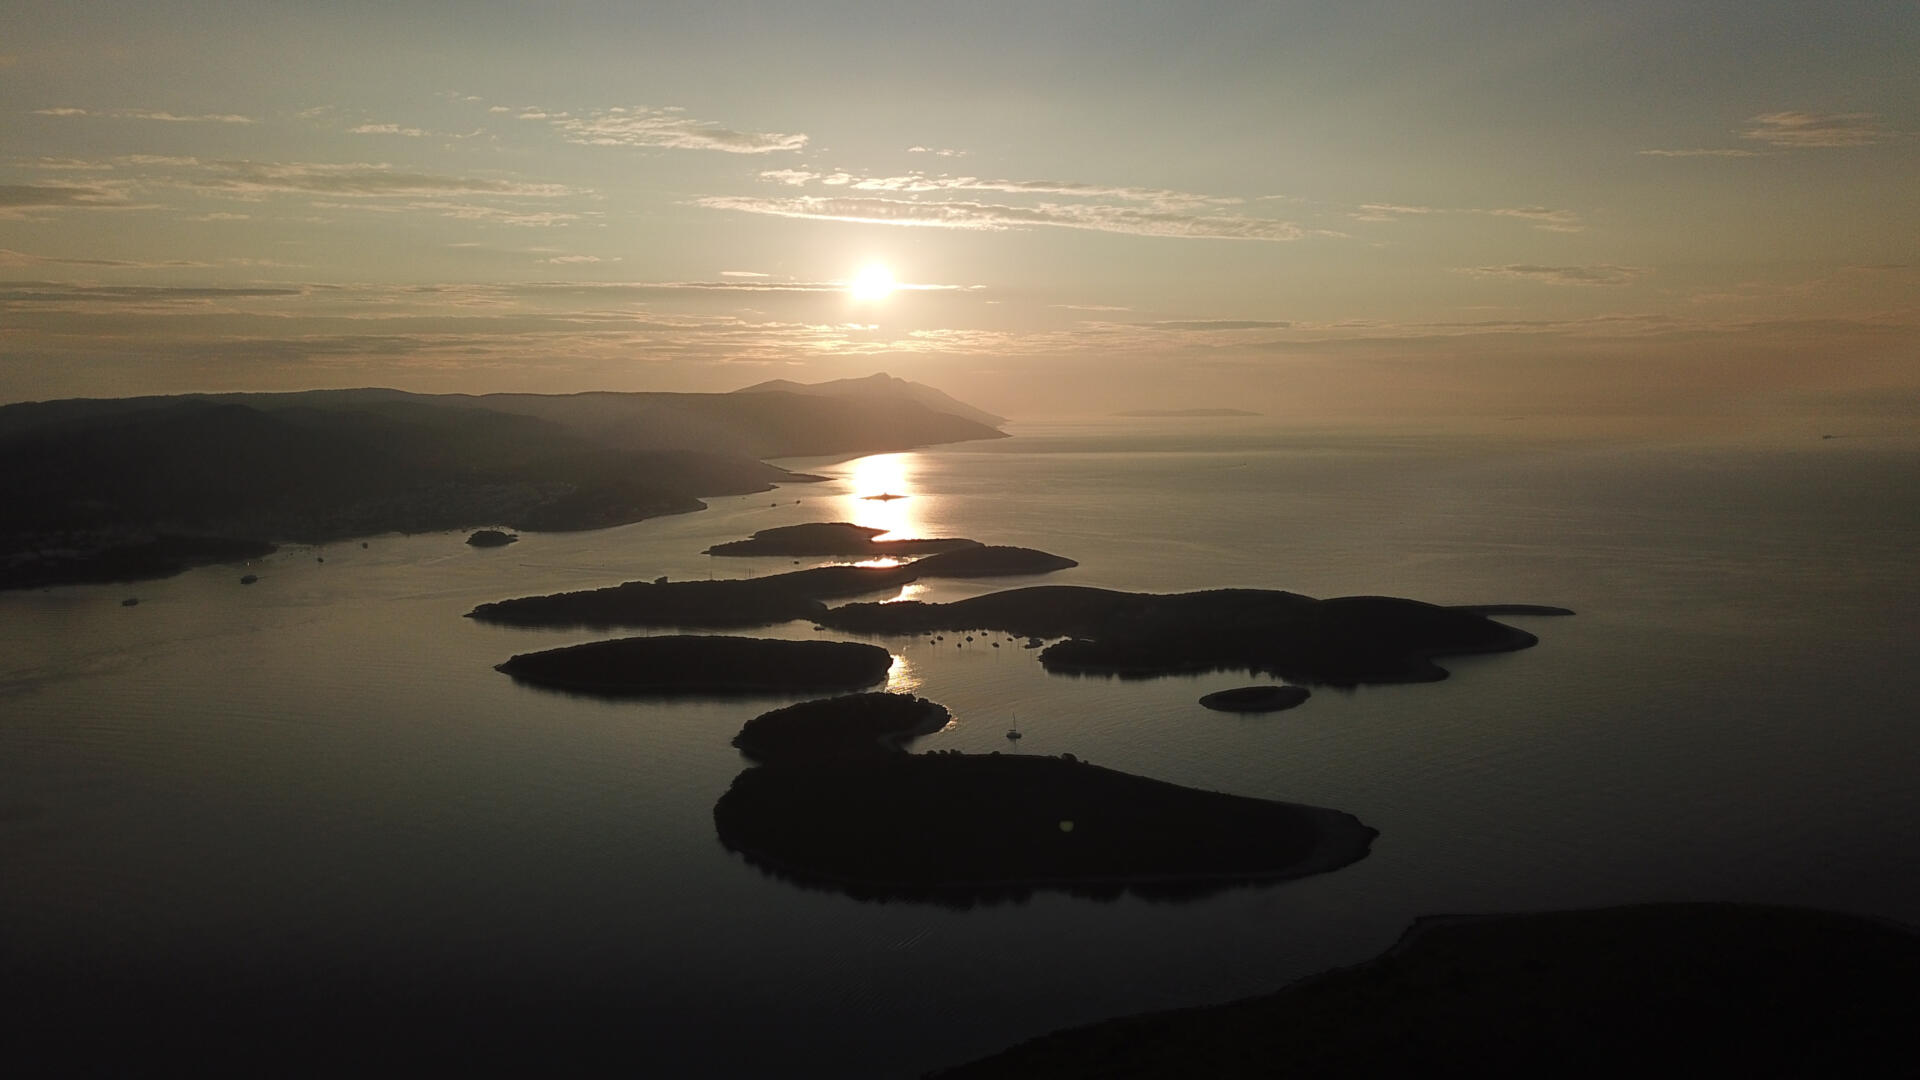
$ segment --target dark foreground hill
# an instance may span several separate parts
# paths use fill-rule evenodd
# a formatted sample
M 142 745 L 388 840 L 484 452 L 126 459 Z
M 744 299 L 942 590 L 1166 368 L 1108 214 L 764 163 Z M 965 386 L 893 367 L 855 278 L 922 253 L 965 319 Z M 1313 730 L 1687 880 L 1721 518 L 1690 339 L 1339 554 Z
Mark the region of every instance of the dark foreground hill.
M 937 1074 L 943 1080 L 1320 1076 L 1854 1076 L 1898 1074 L 1920 1044 L 1920 937 L 1906 930 L 1836 913 L 1730 904 L 1664 904 L 1540 914 L 1421 920 L 1387 953 L 1371 962 L 1314 976 L 1272 994 L 1212 1006 L 1124 1018 L 1041 1037 L 993 1057 Z

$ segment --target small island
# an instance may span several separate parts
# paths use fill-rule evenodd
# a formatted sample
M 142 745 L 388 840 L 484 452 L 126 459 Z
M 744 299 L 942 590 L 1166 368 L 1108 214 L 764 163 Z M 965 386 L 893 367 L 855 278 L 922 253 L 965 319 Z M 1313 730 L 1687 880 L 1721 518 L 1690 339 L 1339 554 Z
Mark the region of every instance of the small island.
M 716 556 L 822 556 L 875 557 L 923 555 L 979 546 L 978 541 L 961 538 L 915 538 L 879 541 L 873 538 L 884 534 L 886 530 L 842 522 L 818 522 L 758 530 L 748 539 L 718 544 L 706 549 L 705 554 Z
M 878 646 L 857 643 L 688 635 L 670 635 L 613 639 L 513 656 L 495 668 L 517 680 L 550 688 L 608 696 L 637 696 L 683 694 L 750 694 L 855 690 L 884 681 L 892 665 L 892 655 Z
M 1913 988 L 1920 975 L 1920 936 L 1905 928 L 1840 913 L 1742 904 L 1670 903 L 1576 911 L 1420 919 L 1388 951 L 1371 961 L 1309 977 L 1276 992 L 1221 1004 L 1128 1017 L 1046 1035 L 979 1061 L 933 1074 L 943 1080 L 1142 1078 L 1246 1078 L 1275 1076 L 1277 1065 L 1302 1076 L 1868 1076 L 1912 1057 L 1920 1010 Z
M 1019 897 L 1041 888 L 1111 896 L 1125 890 L 1171 898 L 1194 897 L 1237 885 L 1285 880 L 1337 869 L 1365 857 L 1376 831 L 1335 810 L 1204 791 L 1097 767 L 1068 757 L 897 753 L 757 767 L 741 773 L 713 809 L 721 842 L 769 872 L 806 884 L 838 889 L 860 898 L 920 899 L 962 904 Z
M 993 545 L 981 545 L 925 557 L 911 564 L 917 576 L 933 578 L 957 578 L 1036 575 L 1079 566 L 1077 561 L 1047 552 L 1024 547 Z
M 1217 691 L 1202 696 L 1198 702 L 1203 707 L 1217 711 L 1248 713 L 1262 713 L 1291 709 L 1305 702 L 1310 696 L 1310 691 L 1305 687 L 1286 685 L 1259 685 Z
M 804 702 L 767 712 L 748 721 L 731 743 L 749 758 L 763 763 L 793 763 L 851 757 L 872 756 L 896 751 L 916 736 L 941 730 L 951 717 L 946 708 L 934 702 L 907 694 L 876 692 Z
M 467 538 L 466 543 L 471 546 L 485 548 L 502 547 L 516 542 L 520 539 L 518 535 L 495 529 L 482 529 L 473 533 Z

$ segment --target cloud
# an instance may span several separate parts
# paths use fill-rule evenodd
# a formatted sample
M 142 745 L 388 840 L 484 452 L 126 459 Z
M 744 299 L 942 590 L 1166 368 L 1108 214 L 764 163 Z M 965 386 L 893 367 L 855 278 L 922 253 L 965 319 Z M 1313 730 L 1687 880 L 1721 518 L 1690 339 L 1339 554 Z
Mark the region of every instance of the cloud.
M 762 279 L 767 278 L 771 275 L 760 272 L 731 270 L 721 270 L 718 275 L 725 278 Z
M 1741 132 L 1741 137 L 1781 148 L 1838 148 L 1871 145 L 1891 138 L 1892 134 L 1879 124 L 1875 114 L 1863 113 L 1828 114 L 1799 111 L 1783 111 L 1754 116 L 1748 121 L 1752 126 Z
M 1146 328 L 1191 331 L 1236 331 L 1292 328 L 1293 323 L 1289 321 L 1247 320 L 1167 320 L 1135 323 L 1130 325 Z
M 1647 268 L 1606 264 L 1579 266 L 1550 266 L 1531 264 L 1510 264 L 1502 266 L 1488 266 L 1460 268 L 1459 272 L 1481 277 L 1504 278 L 1537 282 L 1543 284 L 1569 286 L 1619 286 L 1626 285 L 1651 271 Z
M 425 137 L 429 133 L 422 129 L 410 127 L 404 127 L 395 123 L 367 123 L 348 129 L 348 133 L 357 134 L 386 134 L 413 137 Z
M 258 123 L 257 119 L 243 115 L 225 114 L 180 115 L 164 111 L 133 109 L 92 110 L 70 107 L 56 107 L 34 111 L 38 115 L 61 117 L 83 117 L 137 119 L 176 123 L 200 123 L 251 124 Z
M 1095 204 L 1041 204 L 1029 207 L 958 201 L 925 202 L 873 197 L 806 197 L 778 198 L 712 196 L 695 199 L 695 204 L 708 208 L 793 218 L 874 224 L 995 231 L 1039 227 L 1055 227 L 1159 237 L 1285 241 L 1297 240 L 1303 232 L 1291 222 L 1231 215 L 1196 215 L 1174 210 Z
M 184 185 L 200 191 L 249 197 L 273 193 L 319 194 L 340 197 L 425 196 L 440 195 L 489 195 L 544 198 L 578 194 L 578 190 L 555 184 L 533 184 L 510 180 L 464 177 L 399 171 L 383 163 L 355 163 L 267 162 L 238 160 L 198 161 L 194 159 L 164 159 L 168 165 L 192 167 L 194 174 L 184 179 Z
M 1760 152 L 1736 148 L 1702 149 L 1645 149 L 1638 151 L 1639 155 L 1675 158 L 1700 157 L 1747 158 L 1763 156 Z
M 943 157 L 965 157 L 970 152 L 962 149 L 944 148 L 935 148 L 922 145 L 908 147 L 907 153 L 925 153 Z
M 809 142 L 806 134 L 744 131 L 686 116 L 678 107 L 658 108 L 639 106 L 597 110 L 581 116 L 530 109 L 519 114 L 522 119 L 546 119 L 568 141 L 585 145 L 715 150 L 724 152 L 753 154 L 801 150 Z
M 23 219 L 41 211 L 73 209 L 130 209 L 123 191 L 98 185 L 16 185 L 0 184 L 0 219 Z
M 68 258 L 44 256 L 0 248 L 0 266 L 62 265 L 117 269 L 147 269 L 206 268 L 217 264 L 186 260 L 170 260 L 157 262 L 107 259 Z
M 1391 222 L 1407 216 L 1450 215 L 1477 215 L 1521 219 L 1544 231 L 1577 233 L 1587 228 L 1575 212 L 1536 206 L 1495 208 L 1444 208 L 1427 206 L 1383 203 L 1362 204 L 1351 216 L 1356 220 L 1367 222 Z
M 1166 189 L 1105 185 L 1069 181 L 986 179 L 969 176 L 932 177 L 918 172 L 894 176 L 862 176 L 844 172 L 822 173 L 795 169 L 763 170 L 760 179 L 798 187 L 813 183 L 857 191 L 913 194 L 962 191 L 1034 195 L 1059 195 L 1089 198 L 1113 198 L 1170 205 L 1228 205 L 1243 201 L 1237 198 L 1208 196 Z
M 541 263 L 558 265 L 575 264 L 595 264 L 605 262 L 615 262 L 622 261 L 619 257 L 607 258 L 591 255 L 573 254 L 571 255 L 561 255 L 539 260 Z

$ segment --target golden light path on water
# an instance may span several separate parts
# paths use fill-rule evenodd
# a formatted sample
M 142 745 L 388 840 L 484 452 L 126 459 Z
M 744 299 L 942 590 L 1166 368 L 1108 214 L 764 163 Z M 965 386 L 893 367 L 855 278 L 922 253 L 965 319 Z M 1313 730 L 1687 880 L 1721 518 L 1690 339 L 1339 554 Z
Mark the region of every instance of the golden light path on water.
M 852 492 L 841 497 L 845 515 L 839 519 L 886 531 L 876 539 L 900 539 L 921 536 L 923 525 L 918 514 L 915 478 L 918 455 L 911 452 L 868 455 L 849 463 L 847 478 Z

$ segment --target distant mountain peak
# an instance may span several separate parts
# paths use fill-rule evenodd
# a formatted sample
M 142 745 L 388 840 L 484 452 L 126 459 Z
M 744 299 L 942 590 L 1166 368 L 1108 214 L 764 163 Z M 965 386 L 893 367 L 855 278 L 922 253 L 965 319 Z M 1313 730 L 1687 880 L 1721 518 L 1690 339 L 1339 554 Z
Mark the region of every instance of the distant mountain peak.
M 786 379 L 770 380 L 734 391 L 738 394 L 777 392 L 830 397 L 895 397 L 915 402 L 935 412 L 958 417 L 994 427 L 1006 423 L 1004 418 L 959 401 L 935 388 L 893 376 L 885 372 L 876 372 L 869 375 L 808 384 Z

